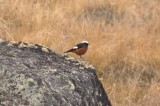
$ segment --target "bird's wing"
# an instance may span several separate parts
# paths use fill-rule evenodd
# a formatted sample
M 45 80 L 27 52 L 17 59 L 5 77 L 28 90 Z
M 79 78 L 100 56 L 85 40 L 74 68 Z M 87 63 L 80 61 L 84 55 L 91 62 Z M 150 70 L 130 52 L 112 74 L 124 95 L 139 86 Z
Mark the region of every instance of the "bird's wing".
M 78 48 L 76 49 L 82 48 L 84 46 L 83 43 L 80 43 L 75 46 L 76 47 L 77 45 Z
M 80 43 L 76 45 L 71 49 L 63 53 L 72 52 L 75 50 L 83 47 L 83 43 Z
M 75 50 L 78 49 L 78 46 L 75 46 L 71 49 Z
M 72 52 L 77 49 L 78 49 L 78 46 L 74 46 L 73 48 L 63 53 Z

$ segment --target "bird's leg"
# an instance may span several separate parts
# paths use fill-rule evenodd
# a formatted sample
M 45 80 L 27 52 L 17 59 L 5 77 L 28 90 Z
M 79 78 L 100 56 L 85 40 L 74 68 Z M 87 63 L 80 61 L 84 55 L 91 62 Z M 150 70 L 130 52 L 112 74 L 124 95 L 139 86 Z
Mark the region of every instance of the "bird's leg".
M 80 58 L 83 59 L 82 55 L 80 55 Z

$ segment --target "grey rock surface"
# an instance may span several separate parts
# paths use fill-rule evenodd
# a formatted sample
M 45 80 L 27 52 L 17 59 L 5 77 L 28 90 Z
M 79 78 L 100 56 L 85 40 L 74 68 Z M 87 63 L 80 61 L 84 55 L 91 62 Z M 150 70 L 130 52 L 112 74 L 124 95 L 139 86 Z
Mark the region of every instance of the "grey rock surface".
M 110 102 L 101 84 L 96 75 L 94 68 L 87 63 L 79 62 L 73 59 L 67 58 L 56 53 L 45 47 L 28 43 L 21 43 L 23 42 L 16 43 L 0 40 L 0 106 L 111 106 Z

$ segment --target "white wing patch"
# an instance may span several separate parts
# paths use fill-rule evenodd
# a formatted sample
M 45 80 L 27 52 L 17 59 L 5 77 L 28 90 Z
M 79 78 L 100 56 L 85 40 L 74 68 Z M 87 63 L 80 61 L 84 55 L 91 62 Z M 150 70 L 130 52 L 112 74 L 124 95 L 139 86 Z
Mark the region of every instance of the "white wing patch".
M 71 49 L 78 49 L 78 46 L 75 46 Z

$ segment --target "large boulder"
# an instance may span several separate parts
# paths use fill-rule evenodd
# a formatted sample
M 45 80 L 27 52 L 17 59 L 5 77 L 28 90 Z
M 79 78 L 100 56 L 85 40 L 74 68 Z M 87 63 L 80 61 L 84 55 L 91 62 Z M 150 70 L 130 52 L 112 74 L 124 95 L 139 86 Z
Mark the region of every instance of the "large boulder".
M 61 106 L 111 106 L 110 102 L 101 84 L 96 75 L 95 70 L 92 66 L 83 62 L 78 62 L 74 59 L 67 58 L 56 53 L 45 47 L 28 43 L 21 43 L 23 42 L 16 43 L 0 40 L 0 105 L 3 106 Z

